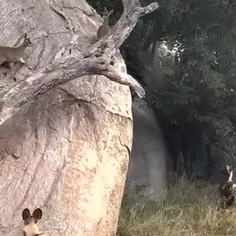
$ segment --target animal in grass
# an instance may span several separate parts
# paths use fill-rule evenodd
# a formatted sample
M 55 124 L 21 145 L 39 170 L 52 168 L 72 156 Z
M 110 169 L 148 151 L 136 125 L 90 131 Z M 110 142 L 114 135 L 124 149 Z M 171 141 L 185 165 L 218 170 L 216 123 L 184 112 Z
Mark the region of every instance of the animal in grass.
M 19 46 L 15 47 L 4 46 L 0 46 L 0 65 L 8 63 L 8 67 L 10 70 L 10 63 L 20 62 L 23 64 L 25 64 L 25 59 L 24 61 L 23 55 L 27 47 L 31 46 L 32 44 L 31 40 L 30 39 L 27 35 L 26 32 L 23 37 L 23 41 Z
M 224 170 L 226 173 L 228 177 L 227 180 L 221 183 L 220 184 L 219 188 L 220 196 L 221 200 L 220 203 L 223 208 L 227 208 L 234 205 L 236 200 L 236 185 L 233 181 L 233 179 L 234 169 L 233 169 L 228 165 L 226 165 L 226 169 Z
M 109 24 L 110 15 L 113 13 L 113 8 L 111 11 L 107 11 L 107 9 L 105 9 L 105 12 L 103 18 L 103 23 L 99 28 L 97 32 L 97 38 L 100 39 L 106 35 L 106 33 L 107 35 L 110 29 Z
M 42 210 L 39 208 L 38 208 L 34 210 L 32 216 L 29 209 L 27 208 L 25 208 L 22 213 L 22 217 L 24 222 L 23 235 L 26 236 L 48 236 L 51 234 L 45 233 L 40 232 L 40 231 L 38 227 L 38 222 L 42 217 Z

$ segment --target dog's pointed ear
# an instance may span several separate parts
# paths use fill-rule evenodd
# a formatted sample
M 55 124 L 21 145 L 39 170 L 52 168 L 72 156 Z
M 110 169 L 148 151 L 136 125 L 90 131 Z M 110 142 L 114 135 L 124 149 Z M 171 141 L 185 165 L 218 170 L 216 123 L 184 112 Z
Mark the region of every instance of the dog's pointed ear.
M 35 223 L 38 223 L 36 222 L 42 218 L 42 210 L 39 208 L 38 208 L 34 210 L 33 215 L 34 220 L 35 218 Z
M 24 221 L 26 221 L 31 217 L 30 210 L 27 208 L 25 208 L 22 213 L 22 217 Z

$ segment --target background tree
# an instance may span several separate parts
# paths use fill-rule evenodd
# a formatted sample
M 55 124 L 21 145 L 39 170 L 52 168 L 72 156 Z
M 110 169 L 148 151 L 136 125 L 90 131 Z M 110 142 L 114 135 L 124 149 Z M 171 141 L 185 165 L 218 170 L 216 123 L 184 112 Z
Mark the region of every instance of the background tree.
M 193 0 L 189 1 L 181 0 L 161 1 L 159 10 L 140 19 L 136 27 L 123 46 L 122 51 L 127 63 L 129 72 L 145 86 L 149 103 L 154 109 L 161 125 L 173 156 L 175 169 L 178 168 L 178 160 L 182 155 L 185 171 L 189 177 L 193 176 L 208 179 L 213 169 L 220 167 L 226 163 L 235 164 L 236 147 L 235 142 L 235 95 L 235 79 L 236 71 L 235 62 L 236 56 L 235 52 L 236 32 L 236 4 L 232 1 L 210 0 Z M 158 67 L 158 62 L 161 58 L 156 57 L 159 41 L 167 40 L 168 47 L 172 49 L 174 45 L 178 44 L 175 61 Z M 117 1 L 111 1 L 106 7 L 119 6 Z M 102 1 L 91 1 L 96 6 L 101 7 Z M 117 7 L 117 13 L 113 15 L 120 14 L 120 7 Z

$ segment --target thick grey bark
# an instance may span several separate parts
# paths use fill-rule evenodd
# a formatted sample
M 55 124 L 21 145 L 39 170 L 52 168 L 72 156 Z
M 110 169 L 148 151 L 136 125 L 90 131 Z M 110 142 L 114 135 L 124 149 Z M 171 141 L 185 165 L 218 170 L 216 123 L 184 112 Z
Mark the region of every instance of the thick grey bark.
M 40 69 L 25 77 L 24 80 L 9 87 L 3 88 L 0 94 L 0 125 L 9 118 L 13 116 L 23 105 L 35 99 L 41 94 L 43 94 L 57 85 L 65 83 L 69 81 L 85 75 L 94 75 L 92 74 L 104 75 L 111 80 L 131 87 L 134 89 L 138 96 L 142 97 L 145 95 L 145 91 L 136 80 L 125 72 L 115 68 L 115 57 L 119 48 L 136 25 L 138 18 L 157 9 L 159 4 L 153 3 L 145 7 L 141 7 L 138 0 L 123 0 L 124 11 L 121 17 L 109 34 L 91 46 L 89 44 L 83 51 L 74 53 L 60 57 L 60 56 L 43 69 Z M 62 12 L 51 5 L 51 9 L 65 18 Z

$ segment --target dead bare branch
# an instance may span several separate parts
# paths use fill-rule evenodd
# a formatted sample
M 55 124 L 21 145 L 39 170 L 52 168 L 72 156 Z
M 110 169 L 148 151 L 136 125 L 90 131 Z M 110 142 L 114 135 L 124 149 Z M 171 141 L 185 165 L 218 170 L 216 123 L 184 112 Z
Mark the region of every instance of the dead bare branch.
M 132 87 L 140 98 L 145 96 L 145 91 L 139 83 L 130 75 L 115 69 L 113 60 L 119 48 L 132 31 L 140 17 L 155 10 L 159 7 L 158 3 L 152 3 L 147 6 L 143 7 L 140 6 L 139 1 L 135 0 L 123 0 L 124 11 L 120 19 L 108 34 L 90 47 L 87 51 L 77 53 L 57 59 L 45 68 L 38 71 L 28 77 L 23 81 L 16 84 L 6 90 L 0 91 L 0 125 L 12 116 L 25 104 L 33 100 L 41 94 L 43 94 L 56 86 L 85 75 L 92 75 L 94 74 L 103 75 L 116 82 L 122 84 Z

